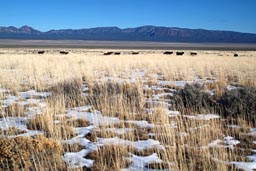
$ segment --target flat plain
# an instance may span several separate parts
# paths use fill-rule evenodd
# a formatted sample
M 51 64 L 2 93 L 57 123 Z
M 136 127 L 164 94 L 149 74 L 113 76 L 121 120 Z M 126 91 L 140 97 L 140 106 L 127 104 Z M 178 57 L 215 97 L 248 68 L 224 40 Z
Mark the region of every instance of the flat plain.
M 48 43 L 29 43 L 21 46 L 8 44 L 3 46 L 0 41 L 0 79 L 0 170 L 68 170 L 72 171 L 89 170 L 103 171 L 118 170 L 131 171 L 188 170 L 207 171 L 256 170 L 256 52 L 253 45 L 249 46 L 230 45 L 223 48 L 221 45 L 203 47 L 198 45 L 174 46 L 142 44 L 135 47 L 131 44 L 104 46 L 97 43 L 81 46 L 70 46 L 48 47 Z M 177 56 L 176 52 L 185 52 Z M 59 51 L 68 52 L 63 54 Z

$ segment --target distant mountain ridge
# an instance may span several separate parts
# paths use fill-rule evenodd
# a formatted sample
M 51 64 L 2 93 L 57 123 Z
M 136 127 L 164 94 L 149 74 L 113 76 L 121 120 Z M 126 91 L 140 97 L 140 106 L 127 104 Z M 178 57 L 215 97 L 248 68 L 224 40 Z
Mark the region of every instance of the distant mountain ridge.
M 212 43 L 256 43 L 256 34 L 248 33 L 243 33 L 231 31 L 220 31 L 214 30 L 196 29 L 192 29 L 172 27 L 147 26 L 143 26 L 134 28 L 129 28 L 121 29 L 117 27 L 102 27 L 83 29 L 68 29 L 52 30 L 45 32 L 40 31 L 32 28 L 32 27 L 26 25 L 19 28 L 13 27 L 0 27 L 0 39 L 29 39 L 33 40 L 37 39 L 44 40 L 93 40 L 116 41 L 144 41 L 167 42 L 176 42 L 199 43 L 207 42 Z

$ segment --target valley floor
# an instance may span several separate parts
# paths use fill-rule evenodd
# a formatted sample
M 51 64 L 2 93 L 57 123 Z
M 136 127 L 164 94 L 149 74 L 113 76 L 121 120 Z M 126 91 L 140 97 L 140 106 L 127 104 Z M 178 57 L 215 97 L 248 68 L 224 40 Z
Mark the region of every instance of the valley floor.
M 185 54 L 177 57 L 176 53 L 181 50 L 168 50 L 173 54 L 165 55 L 165 50 L 84 49 L 32 48 L 2 48 L 0 54 L 0 170 L 109 170 L 137 171 L 178 170 L 207 170 L 211 171 L 220 170 L 256 170 L 256 51 L 182 50 Z M 60 51 L 69 52 L 61 55 Z M 44 50 L 43 54 L 37 53 Z

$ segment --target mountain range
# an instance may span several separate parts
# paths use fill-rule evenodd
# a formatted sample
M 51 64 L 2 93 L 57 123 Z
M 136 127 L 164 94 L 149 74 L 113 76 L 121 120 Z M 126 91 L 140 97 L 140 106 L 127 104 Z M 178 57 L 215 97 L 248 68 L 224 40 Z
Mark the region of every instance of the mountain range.
M 0 27 L 0 39 L 17 39 L 40 40 L 94 40 L 117 41 L 141 41 L 164 42 L 177 42 L 198 43 L 202 43 L 206 42 L 213 43 L 256 43 L 256 34 L 248 33 L 243 33 L 231 31 L 219 31 L 215 30 L 195 29 L 182 28 L 172 27 L 144 26 L 133 28 L 129 28 L 121 29 L 117 27 L 102 27 L 83 29 L 69 29 L 51 30 L 44 32 L 35 29 L 26 25 L 19 28 L 13 27 Z

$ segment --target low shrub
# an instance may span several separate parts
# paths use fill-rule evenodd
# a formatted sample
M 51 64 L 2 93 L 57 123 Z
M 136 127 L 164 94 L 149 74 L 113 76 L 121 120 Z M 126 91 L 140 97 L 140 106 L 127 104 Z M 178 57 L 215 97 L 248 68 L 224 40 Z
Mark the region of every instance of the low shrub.
M 255 125 L 256 121 L 256 88 L 254 87 L 237 88 L 232 90 L 228 90 L 226 89 L 222 96 L 218 97 L 215 101 L 214 97 L 207 93 L 205 93 L 200 85 L 186 85 L 184 88 L 177 91 L 172 98 L 172 105 L 174 109 L 179 111 L 183 114 L 204 113 L 217 113 L 221 114 L 224 118 L 241 118 L 247 121 L 253 125 Z
M 191 85 L 187 84 L 184 88 L 185 89 L 181 89 L 174 93 L 172 104 L 175 110 L 177 110 L 184 114 L 197 113 L 202 113 L 213 112 L 215 111 L 216 103 L 213 98 L 209 94 L 202 91 L 202 87 L 200 85 L 194 84 L 196 85 Z
M 1 170 L 52 170 L 63 171 L 67 170 L 64 162 L 62 158 L 62 154 L 63 152 L 61 144 L 51 139 L 49 139 L 41 135 L 31 137 L 27 137 L 5 138 L 0 138 L 0 166 Z
M 236 118 L 239 117 L 249 121 L 255 125 L 256 121 L 256 89 L 255 87 L 251 87 L 249 88 L 239 88 L 228 91 L 225 92 L 223 96 L 221 96 L 218 100 L 219 106 L 220 104 L 221 112 L 224 117 L 232 117 Z

